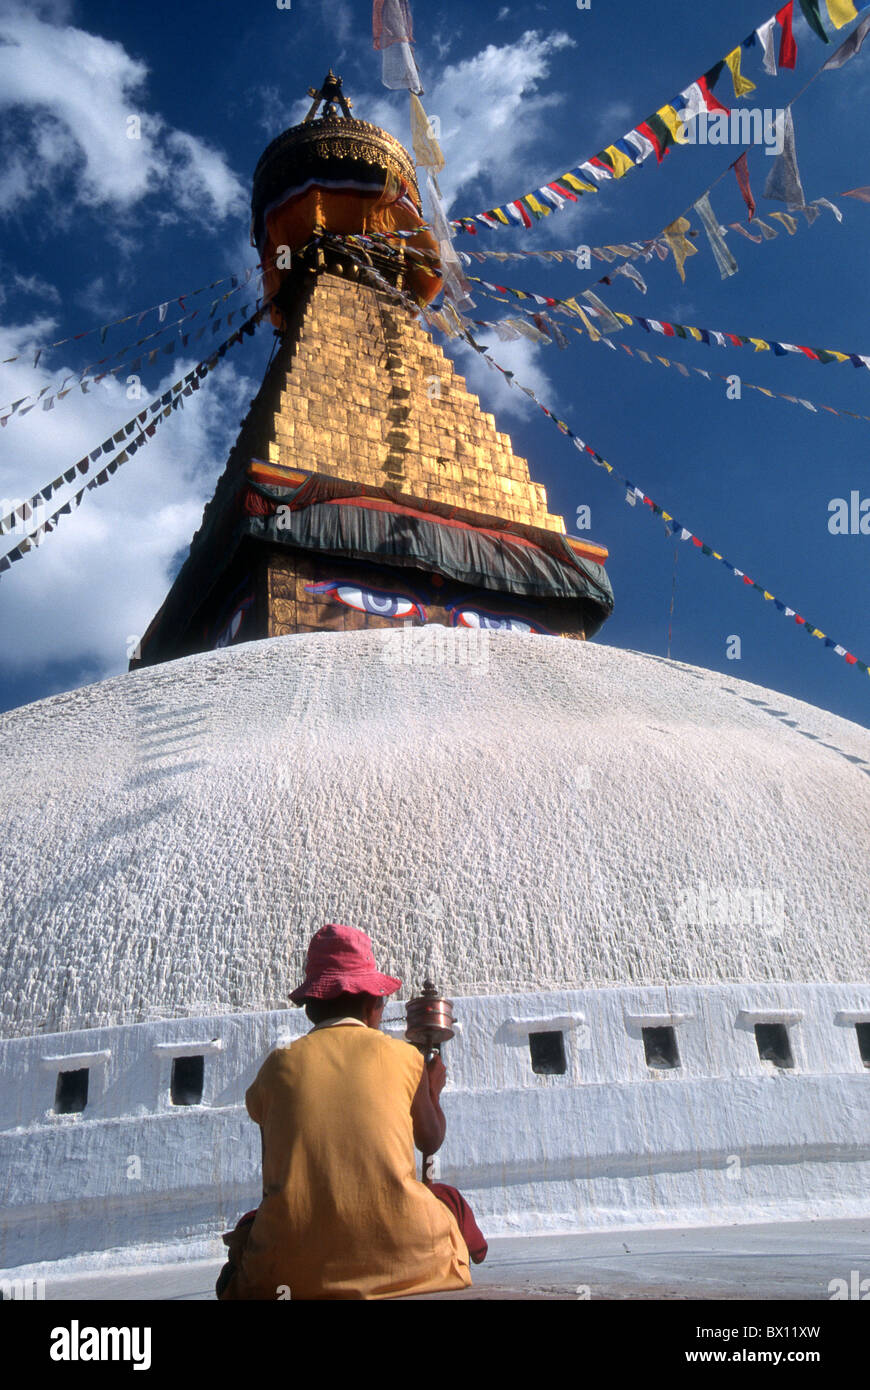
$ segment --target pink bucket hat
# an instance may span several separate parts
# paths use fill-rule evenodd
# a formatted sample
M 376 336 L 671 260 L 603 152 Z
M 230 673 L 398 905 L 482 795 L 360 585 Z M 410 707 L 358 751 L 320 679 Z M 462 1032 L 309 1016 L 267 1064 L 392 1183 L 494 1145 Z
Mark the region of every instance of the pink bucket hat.
M 288 998 L 299 1005 L 307 999 L 331 999 L 343 993 L 388 996 L 401 988 L 402 981 L 377 971 L 370 938 L 361 930 L 338 924 L 326 924 L 312 937 L 307 954 L 305 980 Z

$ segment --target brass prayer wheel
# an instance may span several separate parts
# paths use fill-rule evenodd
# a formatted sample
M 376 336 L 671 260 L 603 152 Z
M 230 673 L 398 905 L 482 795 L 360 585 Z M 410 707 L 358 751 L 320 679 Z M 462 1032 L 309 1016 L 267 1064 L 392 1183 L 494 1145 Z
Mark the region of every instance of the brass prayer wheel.
M 455 1036 L 452 1000 L 441 997 L 432 981 L 427 979 L 424 983 L 421 994 L 406 1003 L 406 1039 L 427 1055 L 440 1050 L 441 1045 Z

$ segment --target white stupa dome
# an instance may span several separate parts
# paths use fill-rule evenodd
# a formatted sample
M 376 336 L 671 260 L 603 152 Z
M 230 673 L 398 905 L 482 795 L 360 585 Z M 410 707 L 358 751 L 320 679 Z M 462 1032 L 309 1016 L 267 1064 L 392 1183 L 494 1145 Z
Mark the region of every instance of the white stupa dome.
M 281 1008 L 299 977 L 307 940 L 324 921 L 346 922 L 370 931 L 380 965 L 416 988 L 428 969 L 454 995 L 634 984 L 856 980 L 864 974 L 870 904 L 866 857 L 870 836 L 870 732 L 831 714 L 728 676 L 610 647 L 541 636 L 426 629 L 286 636 L 185 658 L 38 702 L 0 717 L 6 755 L 0 801 L 4 840 L 0 878 L 6 923 L 0 1035 L 8 1037 L 190 1014 Z M 752 917 L 760 897 L 780 922 Z

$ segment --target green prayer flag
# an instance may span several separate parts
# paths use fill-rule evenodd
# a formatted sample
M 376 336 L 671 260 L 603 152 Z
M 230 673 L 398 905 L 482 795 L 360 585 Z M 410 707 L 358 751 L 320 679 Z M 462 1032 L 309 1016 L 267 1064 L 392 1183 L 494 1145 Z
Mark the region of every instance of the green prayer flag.
M 824 43 L 830 43 L 830 40 L 822 24 L 820 13 L 821 0 L 799 0 L 802 12 L 810 27 Z

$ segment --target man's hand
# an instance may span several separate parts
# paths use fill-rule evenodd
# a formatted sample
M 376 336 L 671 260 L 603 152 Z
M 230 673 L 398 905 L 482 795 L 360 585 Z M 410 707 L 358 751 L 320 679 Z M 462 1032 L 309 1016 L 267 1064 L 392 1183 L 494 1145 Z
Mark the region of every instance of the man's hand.
M 446 1082 L 446 1068 L 440 1055 L 437 1051 L 428 1064 L 427 1069 L 430 1095 L 433 1102 L 437 1102 Z

